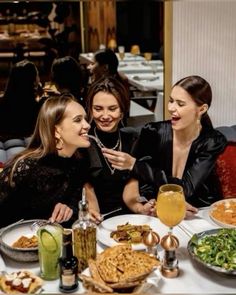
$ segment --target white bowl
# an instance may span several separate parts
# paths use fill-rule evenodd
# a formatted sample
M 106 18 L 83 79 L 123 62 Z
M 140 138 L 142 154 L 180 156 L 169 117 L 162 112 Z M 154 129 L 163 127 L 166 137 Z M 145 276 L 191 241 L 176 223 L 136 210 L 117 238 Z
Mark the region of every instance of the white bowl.
M 12 244 L 16 241 L 22 236 L 25 235 L 23 236 L 31 237 L 36 234 L 32 228 L 31 229 L 31 225 L 37 220 L 26 220 L 19 223 L 10 225 L 0 230 L 0 248 L 2 252 L 10 258 L 16 261 L 27 262 L 39 261 L 38 260 L 38 247 L 28 248 L 16 248 L 12 247 Z

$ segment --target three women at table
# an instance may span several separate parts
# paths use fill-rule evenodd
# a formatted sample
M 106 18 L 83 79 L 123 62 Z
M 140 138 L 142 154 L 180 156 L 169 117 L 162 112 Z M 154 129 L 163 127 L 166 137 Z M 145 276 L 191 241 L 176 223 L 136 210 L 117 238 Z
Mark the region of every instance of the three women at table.
M 49 98 L 43 104 L 38 117 L 35 129 L 28 146 L 24 151 L 17 155 L 6 165 L 0 175 L 0 227 L 14 222 L 22 218 L 27 219 L 36 219 L 41 218 L 59 222 L 69 222 L 66 224 L 70 224 L 77 218 L 78 204 L 78 200 L 81 195 L 83 185 L 86 179 L 88 165 L 85 158 L 83 158 L 77 148 L 88 148 L 90 144 L 87 134 L 90 127 L 86 120 L 86 114 L 83 108 L 75 99 L 71 94 L 63 94 L 62 96 Z
M 122 207 L 122 211 L 118 212 L 118 214 L 126 213 L 130 212 L 124 203 L 122 197 L 124 188 L 130 176 L 129 170 L 125 169 L 121 172 L 111 165 L 103 155 L 103 149 L 108 148 L 121 154 L 127 155 L 127 160 L 130 156 L 126 153 L 130 153 L 137 138 L 137 132 L 132 128 L 121 128 L 121 122 L 125 112 L 129 109 L 129 98 L 123 85 L 113 77 L 99 79 L 101 80 L 93 84 L 89 90 L 87 100 L 87 108 L 88 116 L 91 121 L 91 129 L 90 134 L 94 136 L 94 139 L 91 139 L 91 146 L 88 150 L 91 164 L 89 182 L 85 185 L 86 189 L 86 196 L 89 202 L 89 207 L 90 213 L 95 219 L 100 220 L 100 213 L 106 213 L 119 207 Z
M 180 80 L 173 86 L 168 104 L 168 110 L 172 119 L 162 122 L 148 123 L 143 127 L 134 152 L 134 156 L 138 159 L 144 159 L 144 161 L 136 161 L 133 171 L 133 175 L 141 181 L 145 181 L 150 187 L 153 192 L 153 196 L 157 195 L 158 188 L 163 184 L 168 183 L 175 183 L 183 186 L 186 200 L 189 204 L 187 208 L 189 213 L 198 211 L 195 207 L 208 206 L 222 197 L 219 180 L 216 173 L 215 166 L 218 155 L 223 151 L 227 143 L 226 138 L 218 131 L 213 128 L 211 121 L 207 112 L 211 104 L 212 98 L 212 93 L 211 88 L 208 82 L 199 76 L 190 76 Z M 138 184 L 136 180 L 132 179 L 124 192 L 124 199 L 128 207 L 132 210 L 136 206 L 136 202 L 133 196 L 138 190 Z

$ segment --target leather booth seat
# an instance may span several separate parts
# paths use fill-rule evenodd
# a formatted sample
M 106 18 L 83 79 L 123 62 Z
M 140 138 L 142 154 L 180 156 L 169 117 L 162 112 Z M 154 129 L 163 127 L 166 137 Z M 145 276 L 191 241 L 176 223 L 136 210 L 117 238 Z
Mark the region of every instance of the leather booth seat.
M 0 163 L 4 164 L 6 162 L 16 154 L 24 150 L 27 145 L 29 141 L 29 138 L 23 138 L 21 139 L 10 139 L 4 142 L 1 142 L 0 140 Z
M 219 176 L 221 184 L 223 194 L 224 198 L 236 198 L 236 125 L 232 125 L 234 126 L 224 126 L 216 128 L 220 131 L 220 132 L 224 134 L 227 139 L 228 143 L 228 144 L 223 153 L 218 157 L 217 162 L 217 172 Z

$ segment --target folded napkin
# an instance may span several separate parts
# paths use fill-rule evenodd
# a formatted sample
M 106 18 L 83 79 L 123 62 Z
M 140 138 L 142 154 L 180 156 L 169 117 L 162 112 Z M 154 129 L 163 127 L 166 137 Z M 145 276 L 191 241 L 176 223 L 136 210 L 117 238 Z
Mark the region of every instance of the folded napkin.
M 161 276 L 159 270 L 160 269 L 156 269 L 151 275 L 149 275 L 145 282 L 134 289 L 134 293 L 137 294 L 150 294 L 150 295 L 159 293 L 159 287 L 158 289 L 159 282 L 161 278 Z

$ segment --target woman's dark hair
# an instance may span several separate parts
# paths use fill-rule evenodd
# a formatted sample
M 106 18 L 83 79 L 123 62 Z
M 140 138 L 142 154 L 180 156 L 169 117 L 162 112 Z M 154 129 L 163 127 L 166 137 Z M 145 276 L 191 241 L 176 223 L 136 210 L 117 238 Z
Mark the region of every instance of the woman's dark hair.
M 176 86 L 180 86 L 182 88 L 187 92 L 198 106 L 200 106 L 204 104 L 208 104 L 208 109 L 211 105 L 212 99 L 212 92 L 210 84 L 204 79 L 202 77 L 198 76 L 189 76 L 184 78 L 183 78 L 177 82 L 176 82 L 172 88 Z M 201 121 L 202 125 L 208 127 L 212 127 L 212 123 L 210 118 L 206 111 L 201 117 Z
M 92 108 L 94 96 L 99 92 L 104 92 L 112 94 L 116 98 L 122 113 L 125 115 L 129 110 L 130 104 L 130 100 L 128 95 L 127 90 L 124 85 L 115 78 L 113 77 L 102 77 L 102 78 L 93 83 L 90 87 L 88 91 L 88 93 L 86 101 L 86 108 L 88 116 L 90 123 L 92 120 Z
M 27 60 L 22 60 L 14 65 L 11 70 L 5 90 L 4 95 L 4 99 L 12 102 L 10 103 L 21 104 L 28 103 L 36 98 L 37 92 L 36 78 L 38 74 L 38 71 L 34 63 Z
M 104 49 L 97 51 L 94 56 L 95 61 L 100 65 L 106 65 L 108 66 L 108 70 L 110 75 L 114 75 L 118 73 L 118 68 L 119 62 L 117 57 L 115 53 L 110 49 Z
M 55 59 L 52 65 L 51 70 L 51 78 L 54 83 L 61 89 L 65 89 L 72 94 L 78 99 L 80 99 L 81 94 L 82 82 L 82 72 L 79 64 L 73 57 L 69 56 L 65 56 L 65 57 Z

